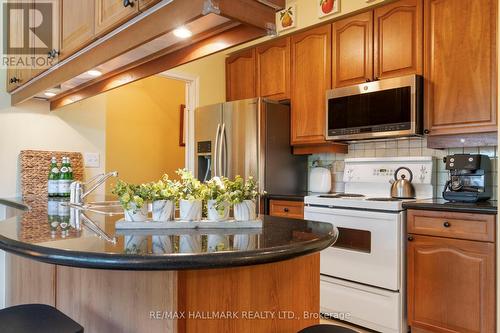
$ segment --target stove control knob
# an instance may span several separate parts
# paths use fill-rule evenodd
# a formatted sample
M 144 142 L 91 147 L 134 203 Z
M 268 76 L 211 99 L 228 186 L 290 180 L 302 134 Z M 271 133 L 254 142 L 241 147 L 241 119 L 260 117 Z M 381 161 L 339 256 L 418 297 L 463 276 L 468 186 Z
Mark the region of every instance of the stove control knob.
M 470 162 L 473 162 L 474 159 L 471 157 L 467 160 Z

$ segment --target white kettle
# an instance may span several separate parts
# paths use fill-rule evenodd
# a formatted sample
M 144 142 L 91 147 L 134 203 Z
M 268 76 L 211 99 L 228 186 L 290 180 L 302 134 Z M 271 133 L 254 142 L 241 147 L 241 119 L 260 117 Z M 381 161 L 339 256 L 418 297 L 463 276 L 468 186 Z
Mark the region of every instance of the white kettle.
M 316 193 L 329 193 L 331 189 L 331 172 L 328 168 L 324 167 L 313 167 L 310 172 L 309 177 L 309 191 Z

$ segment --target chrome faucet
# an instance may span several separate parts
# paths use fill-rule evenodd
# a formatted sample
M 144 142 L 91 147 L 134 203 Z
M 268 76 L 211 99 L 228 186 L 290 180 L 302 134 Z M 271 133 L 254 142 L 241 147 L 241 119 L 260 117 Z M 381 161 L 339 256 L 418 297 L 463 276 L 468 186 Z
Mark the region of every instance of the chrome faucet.
M 84 183 L 80 181 L 75 181 L 71 183 L 70 188 L 70 204 L 77 205 L 83 205 L 84 198 L 94 191 L 100 186 L 108 179 L 111 177 L 118 177 L 118 171 L 114 171 L 106 174 L 100 174 L 94 177 L 90 180 L 88 182 Z

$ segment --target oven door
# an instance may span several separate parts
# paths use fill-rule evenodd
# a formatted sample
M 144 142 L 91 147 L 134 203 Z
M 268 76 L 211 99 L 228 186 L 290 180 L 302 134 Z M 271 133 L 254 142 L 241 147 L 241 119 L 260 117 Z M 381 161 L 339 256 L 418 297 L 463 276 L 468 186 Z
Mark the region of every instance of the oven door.
M 321 274 L 378 287 L 396 291 L 401 289 L 401 279 L 402 233 L 404 212 L 395 213 L 321 207 L 313 207 L 307 206 L 305 210 L 305 219 L 332 223 L 339 229 L 339 238 L 333 246 L 322 251 L 320 265 Z

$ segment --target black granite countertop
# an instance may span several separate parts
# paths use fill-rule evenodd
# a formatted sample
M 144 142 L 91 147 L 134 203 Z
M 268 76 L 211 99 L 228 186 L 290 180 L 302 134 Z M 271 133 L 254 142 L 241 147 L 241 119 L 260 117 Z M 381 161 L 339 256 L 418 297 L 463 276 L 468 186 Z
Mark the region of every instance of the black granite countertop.
M 16 199 L 0 199 L 0 231 L 0 249 L 35 260 L 47 263 L 74 267 L 121 270 L 174 270 L 218 268 L 262 264 L 280 261 L 302 256 L 320 251 L 332 245 L 337 238 L 337 229 L 331 224 L 311 221 L 274 217 L 264 215 L 259 217 L 263 222 L 263 229 L 223 229 L 205 230 L 183 229 L 155 231 L 115 231 L 115 222 L 123 216 L 107 216 L 91 212 L 84 212 L 94 223 L 93 227 L 79 219 L 81 212 L 65 206 L 61 200 L 51 200 L 36 197 L 24 200 Z M 63 222 L 70 222 L 68 228 Z
M 272 200 L 277 200 L 296 201 L 304 201 L 304 197 L 310 194 L 308 193 L 310 192 L 300 192 L 300 193 L 280 194 L 276 194 L 270 193 L 266 194 L 266 198 Z
M 443 199 L 429 199 L 425 200 L 409 201 L 403 203 L 403 207 L 407 209 L 433 210 L 438 211 L 462 212 L 467 213 L 492 214 L 497 214 L 497 201 L 486 201 L 474 203 L 451 202 Z

